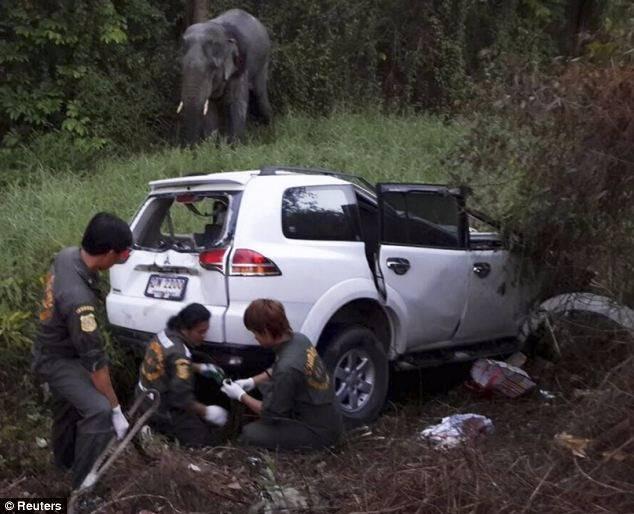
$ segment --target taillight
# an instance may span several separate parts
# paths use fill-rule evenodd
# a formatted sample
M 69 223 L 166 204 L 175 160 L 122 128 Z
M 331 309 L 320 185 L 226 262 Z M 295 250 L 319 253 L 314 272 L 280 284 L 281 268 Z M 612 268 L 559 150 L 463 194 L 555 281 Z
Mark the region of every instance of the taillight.
M 224 265 L 223 267 L 224 258 L 227 248 L 217 248 L 204 251 L 199 254 L 199 262 L 202 267 L 208 270 L 216 270 L 222 272 L 224 271 Z
M 281 272 L 274 262 L 261 254 L 252 250 L 246 249 L 239 249 L 234 252 L 231 264 L 231 275 L 248 276 L 274 276 L 281 275 Z

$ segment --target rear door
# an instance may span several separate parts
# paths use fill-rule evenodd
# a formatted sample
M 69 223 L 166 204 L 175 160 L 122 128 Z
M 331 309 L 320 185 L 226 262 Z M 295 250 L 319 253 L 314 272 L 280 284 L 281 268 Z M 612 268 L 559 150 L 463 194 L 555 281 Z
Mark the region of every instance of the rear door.
M 406 308 L 406 324 L 404 328 L 407 350 L 411 351 L 433 344 L 451 340 L 458 329 L 465 307 L 469 284 L 470 260 L 467 250 L 467 224 L 464 209 L 464 196 L 460 190 L 451 190 L 446 187 L 415 184 L 378 184 L 380 245 L 378 254 L 379 286 L 390 302 L 390 294 Z
M 206 306 L 212 313 L 212 321 L 208 339 L 215 341 L 224 341 L 224 316 L 228 303 L 226 277 L 223 272 L 225 261 L 231 245 L 233 220 L 240 194 L 235 192 L 185 192 L 154 195 L 148 199 L 132 225 L 134 246 L 128 262 L 111 270 L 111 294 L 108 300 L 110 322 L 116 325 L 146 332 L 155 332 L 163 328 L 168 318 L 191 302 L 197 302 Z

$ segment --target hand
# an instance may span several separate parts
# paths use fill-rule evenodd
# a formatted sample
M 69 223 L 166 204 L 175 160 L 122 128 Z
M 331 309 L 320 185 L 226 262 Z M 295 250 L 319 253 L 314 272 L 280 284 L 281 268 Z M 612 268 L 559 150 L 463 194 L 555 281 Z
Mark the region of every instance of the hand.
M 243 395 L 246 394 L 244 390 L 241 385 L 236 382 L 231 382 L 233 381 L 227 379 L 223 381 L 223 384 L 220 390 L 224 393 L 231 399 L 240 401 Z
M 245 379 L 239 379 L 234 382 L 239 385 L 245 392 L 249 392 L 253 390 L 255 387 L 255 383 L 253 378 L 249 378 Z
M 222 426 L 226 424 L 228 417 L 228 412 L 223 408 L 215 405 L 205 406 L 205 412 L 204 419 L 208 422 L 218 426 Z
M 199 364 L 198 371 L 203 377 L 212 379 L 220 385 L 225 378 L 225 374 L 223 369 L 210 363 L 203 363 Z
M 117 437 L 119 440 L 123 439 L 129 427 L 129 423 L 123 413 L 120 405 L 117 405 L 112 411 L 112 421 Z

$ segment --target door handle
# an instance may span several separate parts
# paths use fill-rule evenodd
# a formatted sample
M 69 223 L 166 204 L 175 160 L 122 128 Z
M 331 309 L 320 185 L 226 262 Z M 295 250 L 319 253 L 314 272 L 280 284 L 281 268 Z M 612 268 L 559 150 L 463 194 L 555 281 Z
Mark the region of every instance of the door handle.
M 480 263 L 475 263 L 473 266 L 473 272 L 480 278 L 484 278 L 490 274 L 491 268 L 490 264 L 489 264 L 485 262 L 478 262 Z
M 403 275 L 408 271 L 410 267 L 410 263 L 407 259 L 403 258 L 399 258 L 389 258 L 385 261 L 388 268 L 398 275 Z

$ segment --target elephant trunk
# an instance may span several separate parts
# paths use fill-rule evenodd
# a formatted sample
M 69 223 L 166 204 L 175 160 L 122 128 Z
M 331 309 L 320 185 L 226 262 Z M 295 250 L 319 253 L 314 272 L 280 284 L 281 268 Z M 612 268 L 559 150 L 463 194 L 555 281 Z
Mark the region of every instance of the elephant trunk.
M 204 130 L 204 119 L 207 113 L 209 93 L 206 92 L 211 89 L 206 83 L 210 83 L 209 79 L 196 76 L 192 77 L 184 76 L 181 92 L 181 101 L 182 105 L 178 105 L 182 116 L 181 145 L 186 146 L 192 146 L 198 143 L 202 139 Z

